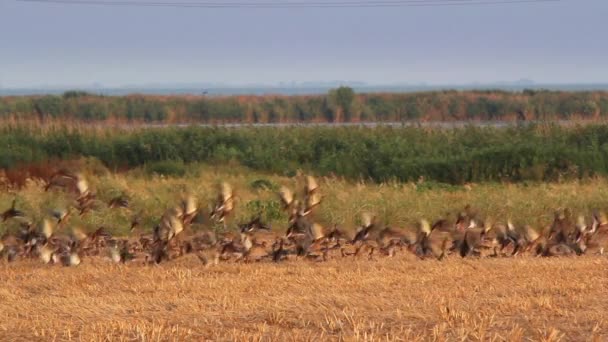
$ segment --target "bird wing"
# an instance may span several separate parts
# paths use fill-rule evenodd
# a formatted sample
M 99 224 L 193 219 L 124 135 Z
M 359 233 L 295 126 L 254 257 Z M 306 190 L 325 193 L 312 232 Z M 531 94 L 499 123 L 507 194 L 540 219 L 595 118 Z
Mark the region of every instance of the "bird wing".
M 45 263 L 50 263 L 52 258 L 53 252 L 48 246 L 42 246 L 38 251 L 40 259 Z
M 305 189 L 306 193 L 310 193 L 314 191 L 319 188 L 319 186 L 315 178 L 311 176 L 307 176 L 306 179 L 306 187 Z
M 89 186 L 88 182 L 84 177 L 83 175 L 78 175 L 76 182 L 76 186 L 78 191 L 81 196 L 85 196 L 89 191 Z
M 323 226 L 317 223 L 313 223 L 310 227 L 310 235 L 315 241 L 320 239 L 324 237 L 325 235 Z
M 576 228 L 581 232 L 583 232 L 587 229 L 587 225 L 585 221 L 585 219 L 583 215 L 579 215 L 577 218 Z
M 319 193 L 315 192 L 313 192 L 306 198 L 307 202 L 306 206 L 308 210 L 309 210 L 318 205 L 321 203 L 322 197 Z
M 425 219 L 421 219 L 419 228 L 421 232 L 428 236 L 431 232 L 431 227 L 429 222 Z
M 183 231 L 183 226 L 182 222 L 178 218 L 174 216 L 170 216 L 169 219 L 169 221 L 170 227 L 173 233 L 172 235 L 177 235 Z
M 191 215 L 195 213 L 198 210 L 197 205 L 197 198 L 191 195 L 189 195 L 183 200 L 183 204 L 184 212 L 187 215 Z
M 51 237 L 53 233 L 53 227 L 48 219 L 45 218 L 41 223 L 40 230 L 41 232 L 47 239 Z
M 233 197 L 233 190 L 232 186 L 228 183 L 226 182 L 222 182 L 220 192 L 223 203 L 224 202 Z
M 373 217 L 371 214 L 367 212 L 363 212 L 362 214 L 361 212 L 361 223 L 363 227 L 368 227 L 372 225 L 373 221 Z
M 531 241 L 536 241 L 540 236 L 540 234 L 534 229 L 530 226 L 526 226 L 525 229 L 526 237 L 528 241 L 533 242 Z
M 72 235 L 76 240 L 81 241 L 85 240 L 88 237 L 86 233 L 81 229 L 77 227 L 73 227 L 72 230 Z
M 293 191 L 285 186 L 282 186 L 279 191 L 279 196 L 284 206 L 286 207 L 290 206 L 293 202 L 294 200 L 294 196 Z

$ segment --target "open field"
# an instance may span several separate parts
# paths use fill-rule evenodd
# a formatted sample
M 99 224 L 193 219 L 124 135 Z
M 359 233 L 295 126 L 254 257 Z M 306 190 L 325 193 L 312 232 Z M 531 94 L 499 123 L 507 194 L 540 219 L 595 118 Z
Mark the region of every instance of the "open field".
M 0 56 L 0 342 L 74 341 L 113 342 L 267 341 L 540 342 L 608 342 L 608 72 L 606 38 L 608 0 L 178 0 L 0 0 Z
M 454 249 L 440 262 L 423 250 L 424 238 L 419 239 L 387 258 L 386 248 L 372 257 L 333 255 L 323 262 L 309 244 L 305 257 L 295 257 L 296 242 L 289 247 L 288 256 L 273 263 L 275 248 L 258 263 L 222 259 L 217 265 L 203 263 L 199 254 L 238 245 L 238 226 L 259 214 L 264 222 L 271 224 L 276 241 L 283 241 L 289 222 L 277 193 L 282 185 L 301 192 L 307 180 L 299 170 L 289 175 L 247 168 L 230 158 L 217 163 L 181 163 L 184 172 L 162 177 L 147 164 L 115 173 L 93 157 L 76 160 L 26 165 L 19 169 L 3 170 L 0 179 L 0 213 L 14 205 L 27 218 L 15 217 L 0 223 L 0 233 L 5 244 L 0 265 L 0 340 L 164 341 L 169 340 L 288 340 L 515 341 L 602 341 L 608 339 L 608 276 L 608 258 L 587 253 L 574 257 L 535 258 L 528 255 L 480 258 L 470 254 L 462 259 Z M 347 233 L 345 249 L 355 246 L 353 235 L 362 226 L 361 213 L 374 214 L 378 224 L 391 226 L 401 232 L 417 231 L 420 218 L 432 221 L 445 217 L 454 224 L 457 214 L 469 203 L 484 222 L 505 223 L 509 218 L 519 228 L 529 225 L 539 233 L 552 224 L 556 208 L 569 208 L 573 215 L 583 215 L 590 227 L 592 210 L 608 210 L 608 179 L 597 175 L 551 182 L 485 182 L 454 185 L 421 179 L 414 182 L 375 182 L 331 175 L 317 177 L 322 203 L 307 217 L 329 230 L 337 226 Z M 176 207 L 187 193 L 198 199 L 198 216 L 177 238 L 152 234 L 153 227 L 162 225 Z M 155 246 L 143 248 L 136 239 L 148 236 L 166 251 L 173 241 L 180 249 L 200 234 L 213 231 L 222 239 L 195 252 L 171 254 L 157 265 L 144 265 L 141 256 L 156 256 Z M 234 210 L 226 219 L 226 227 L 211 220 L 209 213 L 218 197 L 218 184 L 229 182 L 234 189 Z M 77 172 L 76 180 L 87 179 L 87 187 L 58 186 L 45 189 L 53 173 L 62 166 Z M 80 254 L 80 263 L 71 267 L 60 267 L 61 259 L 43 262 L 43 251 L 47 246 L 57 256 Z M 91 233 L 102 227 L 112 235 L 96 248 L 84 249 L 85 242 L 98 241 Z M 122 241 L 133 259 L 110 260 Z M 127 208 L 111 208 L 109 202 L 118 196 L 128 199 Z M 87 212 L 79 216 L 79 198 L 89 198 L 92 204 Z M 25 221 L 32 236 L 15 242 Z M 134 216 L 142 216 L 137 231 L 128 231 Z M 51 220 L 56 227 L 48 236 L 41 222 Z M 52 214 L 71 208 L 73 213 L 67 218 Z M 244 247 L 242 234 L 240 251 L 248 255 L 253 247 Z M 19 251 L 15 262 L 9 262 L 11 250 Z
M 0 340 L 164 341 L 191 340 L 311 340 L 392 340 L 409 341 L 424 340 L 447 341 L 463 340 L 480 341 L 600 341 L 608 339 L 608 259 L 591 257 L 573 258 L 549 258 L 461 259 L 453 256 L 444 261 L 413 261 L 404 256 L 373 261 L 365 260 L 247 264 L 223 264 L 205 269 L 197 259 L 182 259 L 151 267 L 115 265 L 95 259 L 73 268 L 32 264 L 0 264 L 0 278 L 4 280 L 0 292 Z
M 248 263 L 223 262 L 206 267 L 193 253 L 152 266 L 143 266 L 139 263 L 115 264 L 105 255 L 82 258 L 82 263 L 74 268 L 43 264 L 39 259 L 25 259 L 10 263 L 0 260 L 0 340 L 166 341 L 201 340 L 296 340 L 505 341 L 602 341 L 608 339 L 608 292 L 608 258 L 591 256 L 551 258 L 514 257 L 506 258 L 461 258 L 454 253 L 442 261 L 420 259 L 405 250 L 394 257 L 333 258 L 325 262 L 299 261 Z M 406 230 L 420 217 L 436 218 L 457 211 L 469 202 L 485 217 L 492 215 L 498 219 L 512 218 L 518 223 L 531 223 L 537 229 L 551 222 L 554 208 L 561 206 L 586 215 L 593 208 L 607 208 L 607 181 L 602 178 L 559 184 L 472 184 L 458 186 L 418 183 L 355 183 L 335 178 L 318 178 L 325 199 L 315 216 L 324 225 L 338 224 L 352 232 L 362 211 L 375 212 L 381 221 Z M 216 184 L 221 180 L 232 183 L 239 197 L 229 229 L 253 216 L 260 208 L 276 232 L 283 233 L 287 219 L 273 209 L 277 199 L 274 187 L 284 185 L 296 188 L 302 186 L 300 177 L 267 175 L 240 168 L 199 166 L 198 173 L 176 178 L 145 176 L 140 169 L 121 174 L 97 173 L 89 164 L 86 175 L 101 202 L 125 192 L 131 199 L 131 209 L 117 211 L 102 206 L 83 216 L 71 217 L 68 227 L 80 226 L 88 232 L 105 225 L 113 234 L 128 235 L 128 222 L 133 213 L 142 210 L 147 214 L 142 227 L 148 232 L 166 209 L 177 201 L 182 191 L 196 194 L 203 208 L 214 198 Z M 16 196 L 19 208 L 36 220 L 47 217 L 53 208 L 69 206 L 73 195 L 61 190 L 44 191 L 42 182 L 29 180 L 23 188 L 6 188 L 0 195 L 0 203 L 4 209 Z M 193 230 L 213 228 L 203 220 L 192 225 Z M 254 186 L 261 178 L 271 185 L 268 189 Z M 4 231 L 14 231 L 13 221 L 2 225 Z

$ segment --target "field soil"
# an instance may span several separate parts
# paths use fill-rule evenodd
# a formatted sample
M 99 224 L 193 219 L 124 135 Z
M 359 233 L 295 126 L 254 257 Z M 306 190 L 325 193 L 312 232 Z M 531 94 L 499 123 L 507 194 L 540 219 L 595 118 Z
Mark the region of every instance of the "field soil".
M 240 341 L 351 340 L 448 341 L 604 341 L 608 340 L 608 257 L 463 259 L 453 256 L 444 261 L 416 260 L 404 252 L 393 258 L 365 259 L 334 259 L 326 262 L 290 261 L 277 264 L 268 262 L 249 264 L 225 263 L 205 268 L 194 255 L 156 266 L 116 265 L 100 258 L 85 258 L 80 266 L 70 268 L 44 265 L 35 260 L 0 264 L 0 340 L 9 340 L 158 341 L 215 340 Z

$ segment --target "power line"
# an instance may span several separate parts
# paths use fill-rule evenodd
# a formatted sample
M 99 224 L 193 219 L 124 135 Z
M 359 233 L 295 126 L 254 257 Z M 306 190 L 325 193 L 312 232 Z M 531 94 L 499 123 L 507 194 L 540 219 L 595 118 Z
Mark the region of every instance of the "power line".
M 333 1 L 321 2 L 317 1 L 305 2 L 270 2 L 266 1 L 244 2 L 179 2 L 151 1 L 141 1 L 123 0 L 119 1 L 111 0 L 92 0 L 88 1 L 84 0 L 15 0 L 20 2 L 74 5 L 113 6 L 142 7 L 166 7 L 189 8 L 304 8 L 357 8 L 392 7 L 427 7 L 450 6 L 477 6 L 492 5 L 515 4 L 550 3 L 559 2 L 563 0 L 396 0 L 374 1 Z

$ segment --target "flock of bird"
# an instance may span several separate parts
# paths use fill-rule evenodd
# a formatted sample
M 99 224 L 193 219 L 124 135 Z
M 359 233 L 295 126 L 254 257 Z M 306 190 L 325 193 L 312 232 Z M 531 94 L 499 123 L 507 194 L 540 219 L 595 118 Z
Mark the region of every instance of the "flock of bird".
M 238 231 L 226 230 L 220 234 L 210 230 L 193 230 L 193 220 L 207 219 L 227 228 L 226 219 L 235 213 L 235 190 L 227 183 L 220 183 L 217 198 L 210 211 L 204 214 L 195 196 L 186 195 L 175 205 L 166 210 L 151 233 L 140 232 L 142 223 L 142 212 L 135 215 L 131 223 L 130 236 L 124 237 L 112 236 L 103 226 L 90 233 L 69 226 L 69 219 L 74 211 L 83 216 L 96 208 L 97 197 L 82 174 L 60 169 L 48 180 L 45 191 L 65 191 L 74 195 L 74 206 L 68 210 L 57 210 L 47 217 L 33 223 L 26 213 L 16 207 L 16 201 L 1 214 L 1 221 L 18 220 L 20 228 L 15 232 L 6 231 L 0 240 L 0 258 L 9 262 L 25 259 L 37 259 L 46 264 L 79 265 L 85 258 L 100 258 L 117 263 L 157 264 L 194 254 L 207 266 L 224 262 L 255 262 L 267 260 L 277 262 L 294 259 L 325 261 L 331 258 L 342 258 L 362 256 L 366 258 L 391 257 L 399 253 L 410 253 L 421 259 L 432 258 L 441 260 L 452 254 L 462 257 L 503 257 L 520 255 L 553 256 L 603 254 L 608 245 L 608 218 L 600 211 L 594 211 L 589 219 L 579 215 L 575 220 L 568 209 L 557 209 L 552 224 L 539 231 L 529 226 L 516 226 L 509 220 L 503 223 L 481 218 L 469 205 L 453 219 L 443 218 L 431 223 L 423 219 L 409 229 L 394 228 L 381 223 L 370 213 L 362 213 L 359 226 L 353 235 L 337 227 L 328 228 L 314 221 L 314 214 L 324 200 L 318 183 L 312 176 L 306 176 L 301 193 L 283 186 L 277 194 L 288 219 L 286 233 L 275 232 L 258 216 L 247 222 L 238 224 Z M 119 210 L 129 208 L 129 199 L 120 195 L 106 203 L 109 208 Z

